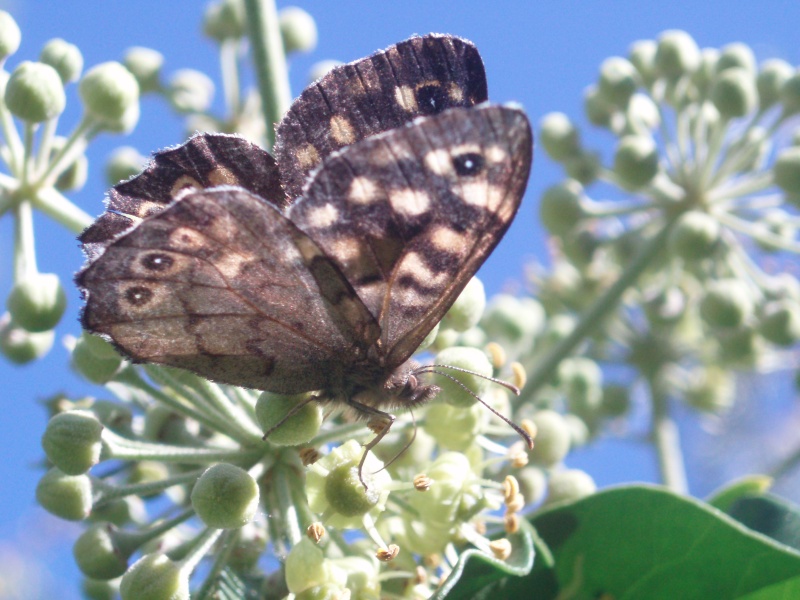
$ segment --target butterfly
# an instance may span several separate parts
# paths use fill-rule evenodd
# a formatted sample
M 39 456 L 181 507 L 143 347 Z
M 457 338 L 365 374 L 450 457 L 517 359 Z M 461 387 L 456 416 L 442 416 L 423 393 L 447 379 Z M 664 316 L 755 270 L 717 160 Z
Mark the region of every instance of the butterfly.
M 522 200 L 532 161 L 532 132 L 526 115 L 517 107 L 486 104 L 486 85 L 482 62 L 473 44 L 454 36 L 434 35 L 414 37 L 364 59 L 334 69 L 303 92 L 276 127 L 275 157 L 235 134 L 197 134 L 182 146 L 157 153 L 144 172 L 110 190 L 107 211 L 79 237 L 89 261 L 75 278 L 86 301 L 81 317 L 84 328 L 107 338 L 129 359 L 187 369 L 213 381 L 284 394 L 317 391 L 315 399 L 351 406 L 360 415 L 384 424 L 371 447 L 387 432 L 394 417 L 384 410 L 419 405 L 435 396 L 439 388 L 422 382 L 412 356 L 506 232 Z

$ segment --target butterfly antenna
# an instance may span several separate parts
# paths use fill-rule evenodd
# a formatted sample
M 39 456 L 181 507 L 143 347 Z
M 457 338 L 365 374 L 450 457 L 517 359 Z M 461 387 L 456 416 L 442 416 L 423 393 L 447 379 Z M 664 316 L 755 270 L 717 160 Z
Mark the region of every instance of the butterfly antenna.
M 404 453 L 405 453 L 415 440 L 417 433 L 417 425 L 415 417 L 412 410 L 409 408 L 409 412 L 411 416 L 413 425 L 413 431 L 412 435 L 410 439 L 400 451 L 388 462 L 384 463 L 383 467 L 374 473 L 378 473 L 384 470 L 390 466 Z
M 450 375 L 433 369 L 439 365 L 428 365 L 416 371 L 419 373 L 434 373 L 451 380 L 463 389 L 479 402 L 491 412 L 507 424 L 526 441 L 529 449 L 533 448 L 534 444 L 530 434 L 491 406 L 462 382 Z M 465 372 L 476 375 L 478 374 L 468 370 L 455 367 L 448 367 L 455 370 Z M 505 383 L 490 377 L 483 377 L 484 379 L 500 383 Z M 519 392 L 518 388 L 510 384 L 506 384 L 513 390 L 517 390 L 517 395 Z
M 500 379 L 484 375 L 480 373 L 467 369 L 450 365 L 431 364 L 433 365 L 425 365 L 416 370 L 419 373 L 430 372 L 445 375 L 442 373 L 431 369 L 437 368 L 445 368 L 473 375 L 501 386 L 518 396 L 520 395 L 521 391 L 518 387 L 510 383 Z

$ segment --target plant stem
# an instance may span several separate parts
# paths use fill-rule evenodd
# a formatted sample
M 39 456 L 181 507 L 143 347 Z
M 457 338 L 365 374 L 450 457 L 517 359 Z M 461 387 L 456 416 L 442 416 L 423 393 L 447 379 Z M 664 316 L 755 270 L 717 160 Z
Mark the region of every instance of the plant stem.
M 31 203 L 26 200 L 19 203 L 15 209 L 14 266 L 14 281 L 19 282 L 27 277 L 37 274 L 37 269 L 32 210 Z
M 266 126 L 267 146 L 271 149 L 275 141 L 274 124 L 278 122 L 291 103 L 291 95 L 288 77 L 288 72 L 276 8 L 274 0 L 245 0 L 247 19 L 250 39 Z
M 668 398 L 662 386 L 651 378 L 648 381 L 651 398 L 652 418 L 652 426 L 651 435 L 657 453 L 662 482 L 675 493 L 688 494 L 688 487 L 683 457 L 680 445 L 680 434 L 676 424 L 669 415 Z
M 528 360 L 526 366 L 529 377 L 519 402 L 528 400 L 544 385 L 549 381 L 555 368 L 582 341 L 597 327 L 603 322 L 604 318 L 616 308 L 624 292 L 632 286 L 652 261 L 665 247 L 667 237 L 677 216 L 675 214 L 654 237 L 647 242 L 638 255 L 628 266 L 617 281 L 584 313 L 573 331 L 556 345 L 550 352 L 540 359 Z
M 91 216 L 75 205 L 54 188 L 48 186 L 47 188 L 39 189 L 34 198 L 32 199 L 37 209 L 38 209 L 74 233 L 79 234 L 95 221 Z

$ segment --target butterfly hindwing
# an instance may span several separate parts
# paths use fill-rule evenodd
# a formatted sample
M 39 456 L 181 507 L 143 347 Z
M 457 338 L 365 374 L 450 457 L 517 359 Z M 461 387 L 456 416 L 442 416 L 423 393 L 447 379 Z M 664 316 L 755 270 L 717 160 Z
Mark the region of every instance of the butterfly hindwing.
M 300 194 L 309 174 L 332 152 L 372 135 L 396 128 L 421 115 L 437 114 L 451 107 L 476 105 L 487 100 L 487 86 L 484 68 L 478 51 L 471 42 L 450 35 L 431 34 L 424 36 L 415 36 L 364 59 L 336 67 L 301 93 L 276 128 L 275 156 L 280 167 L 283 184 L 288 198 L 293 199 Z
M 289 217 L 331 257 L 381 326 L 381 350 L 389 366 L 404 362 L 438 321 L 501 238 L 516 213 L 526 185 L 531 162 L 532 138 L 528 120 L 520 109 L 498 106 L 484 106 L 468 109 L 458 108 L 425 118 L 350 146 L 328 158 L 306 189 L 303 197 L 289 209 Z
M 220 382 L 287 393 L 337 386 L 350 362 L 362 358 L 378 333 L 377 326 L 350 286 L 320 249 L 275 208 L 240 188 L 221 188 L 186 194 L 165 209 L 149 217 L 114 242 L 79 274 L 77 281 L 88 297 L 81 321 L 88 330 L 109 336 L 125 354 L 136 360 L 185 368 Z
M 136 222 L 161 210 L 188 189 L 202 189 L 225 185 L 239 185 L 282 209 L 287 204 L 280 183 L 275 159 L 261 148 L 238 135 L 205 133 L 195 135 L 182 145 L 156 153 L 144 171 L 130 180 L 117 184 L 109 191 L 107 211 L 79 237 L 90 259 L 113 239 Z

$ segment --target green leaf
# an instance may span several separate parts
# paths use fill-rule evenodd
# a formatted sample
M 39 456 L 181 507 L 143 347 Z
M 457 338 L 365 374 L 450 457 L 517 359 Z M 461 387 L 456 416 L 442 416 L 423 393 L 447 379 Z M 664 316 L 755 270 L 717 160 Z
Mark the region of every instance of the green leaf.
M 771 477 L 764 475 L 749 475 L 733 481 L 718 490 L 715 490 L 707 500 L 708 504 L 725 512 L 729 512 L 730 506 L 738 499 L 744 496 L 760 495 L 764 493 L 771 487 L 773 480 Z
M 676 495 L 657 487 L 631 486 L 604 491 L 571 504 L 553 508 L 536 516 L 532 523 L 555 557 L 555 568 L 551 569 L 538 562 L 531 573 L 514 584 L 529 599 L 564 597 L 577 598 L 596 598 L 605 594 L 617 600 L 646 598 L 652 600 L 677 598 L 721 600 L 751 596 L 758 599 L 799 597 L 786 590 L 796 590 L 796 579 L 800 570 L 800 554 L 750 530 L 714 508 L 696 499 Z M 774 588 L 775 595 L 766 593 Z
M 512 553 L 506 561 L 498 560 L 477 549 L 469 549 L 462 553 L 457 563 L 448 577 L 433 596 L 431 600 L 440 600 L 446 598 L 450 600 L 488 598 L 490 593 L 496 597 L 497 589 L 507 590 L 505 586 L 511 584 L 531 571 L 535 554 L 533 542 L 534 533 L 530 525 L 525 521 L 521 521 L 519 532 L 505 536 L 512 544 Z M 504 595 L 500 597 L 515 597 Z
M 780 498 L 769 494 L 758 496 L 748 496 L 742 497 L 733 502 L 726 512 L 732 517 L 746 526 L 796 550 L 800 550 L 800 509 Z

